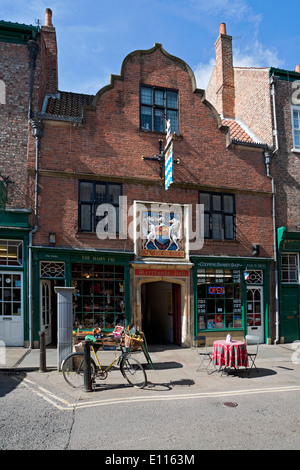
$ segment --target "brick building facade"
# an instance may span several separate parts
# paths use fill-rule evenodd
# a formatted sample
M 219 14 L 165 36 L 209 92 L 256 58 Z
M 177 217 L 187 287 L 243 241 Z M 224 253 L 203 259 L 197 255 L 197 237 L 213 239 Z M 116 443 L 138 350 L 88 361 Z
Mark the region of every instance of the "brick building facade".
M 111 83 L 92 96 L 57 90 L 57 62 L 55 52 L 55 34 L 51 14 L 47 11 L 46 26 L 41 28 L 41 39 L 46 32 L 51 38 L 50 56 L 46 59 L 42 47 L 39 51 L 39 77 L 44 86 L 43 102 L 34 110 L 33 121 L 42 125 L 37 153 L 36 139 L 30 132 L 28 136 L 28 206 L 33 208 L 29 224 L 34 228 L 32 247 L 33 292 L 32 319 L 34 344 L 38 344 L 38 332 L 42 327 L 48 330 L 48 343 L 56 339 L 56 319 L 54 286 L 59 285 L 74 286 L 74 328 L 86 330 L 98 327 L 110 330 L 117 324 L 135 324 L 145 332 L 148 341 L 159 341 L 191 346 L 194 335 L 204 331 L 210 342 L 230 332 L 235 338 L 243 338 L 249 329 L 256 328 L 263 343 L 274 336 L 274 307 L 271 293 L 273 289 L 271 271 L 273 256 L 272 183 L 266 172 L 264 155 L 267 145 L 246 126 L 230 115 L 221 118 L 202 90 L 197 89 L 194 75 L 189 66 L 180 59 L 170 55 L 157 43 L 150 50 L 132 52 L 124 59 L 119 76 L 111 76 Z M 165 190 L 165 152 L 173 148 L 173 183 Z M 166 142 L 166 130 L 171 125 L 170 142 Z M 203 235 L 203 241 L 198 226 L 199 220 Z
M 275 234 L 274 251 L 275 266 L 274 279 L 278 286 L 274 293 L 276 308 L 276 328 L 275 341 L 281 341 L 290 342 L 300 338 L 300 278 L 299 274 L 300 232 L 299 206 L 300 202 L 300 186 L 299 153 L 300 149 L 299 132 L 300 103 L 298 90 L 300 77 L 300 66 L 296 67 L 295 71 L 280 70 L 272 67 L 260 68 L 232 67 L 232 49 L 227 45 L 231 43 L 231 36 L 226 35 L 226 27 L 222 24 L 219 39 L 216 43 L 216 65 L 212 73 L 206 92 L 207 99 L 215 105 L 220 115 L 224 118 L 224 112 L 220 102 L 220 85 L 216 78 L 222 75 L 222 67 L 218 60 L 221 41 L 226 43 L 227 62 L 231 60 L 231 69 L 228 81 L 234 84 L 234 116 L 237 121 L 251 128 L 259 140 L 264 141 L 267 145 L 267 161 L 268 171 L 273 184 L 274 201 L 273 208 L 274 228 Z

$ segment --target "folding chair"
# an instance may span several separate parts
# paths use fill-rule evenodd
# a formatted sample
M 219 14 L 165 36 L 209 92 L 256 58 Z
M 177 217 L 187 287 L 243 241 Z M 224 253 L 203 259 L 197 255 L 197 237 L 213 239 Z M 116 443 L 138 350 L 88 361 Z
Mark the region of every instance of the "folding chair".
M 200 363 L 196 371 L 198 372 L 198 371 L 202 369 L 206 369 L 207 373 L 209 374 L 217 370 L 212 360 L 212 351 L 207 350 L 206 341 L 206 336 L 202 335 L 200 336 L 195 336 L 194 339 L 195 343 L 196 341 L 196 346 L 197 352 L 200 358 Z M 210 371 L 208 369 L 211 363 L 214 367 L 214 370 Z M 205 365 L 205 361 L 206 363 L 208 365 Z
M 258 352 L 258 347 L 260 339 L 258 336 L 247 335 L 245 336 L 246 342 L 248 358 L 251 360 L 251 365 L 250 369 L 255 368 L 257 372 L 259 372 L 258 368 L 256 366 L 255 362 Z M 256 348 L 252 349 L 248 347 L 252 345 L 256 345 Z

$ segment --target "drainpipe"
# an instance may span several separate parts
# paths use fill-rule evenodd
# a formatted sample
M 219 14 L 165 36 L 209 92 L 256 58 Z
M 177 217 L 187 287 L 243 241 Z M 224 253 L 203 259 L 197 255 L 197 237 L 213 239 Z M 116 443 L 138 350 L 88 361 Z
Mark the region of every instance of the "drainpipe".
M 32 350 L 34 345 L 33 334 L 33 281 L 32 258 L 32 246 L 33 234 L 37 232 L 38 228 L 38 182 L 39 160 L 40 140 L 43 135 L 43 125 L 41 121 L 33 119 L 33 114 L 32 103 L 33 91 L 34 71 L 35 73 L 37 55 L 39 50 L 39 46 L 37 42 L 33 40 L 29 40 L 27 44 L 29 55 L 29 65 L 30 73 L 29 94 L 28 118 L 31 125 L 32 135 L 35 139 L 35 181 L 34 192 L 35 196 L 34 211 L 34 228 L 29 232 L 28 275 L 28 287 L 29 291 L 28 295 L 29 303 L 29 346 Z
M 33 297 L 32 293 L 33 291 L 33 281 L 32 258 L 32 247 L 33 234 L 37 232 L 38 228 L 38 199 L 39 187 L 38 183 L 39 173 L 39 163 L 40 141 L 43 136 L 43 125 L 41 121 L 32 119 L 30 120 L 32 131 L 32 135 L 35 139 L 35 178 L 34 193 L 35 197 L 34 208 L 34 226 L 29 235 L 29 270 L 28 274 L 29 278 L 29 326 L 30 344 L 30 348 L 33 349 L 34 342 L 33 339 Z
M 274 241 L 273 248 L 275 268 L 274 272 L 275 282 L 275 311 L 276 315 L 275 318 L 276 336 L 274 342 L 275 346 L 279 341 L 279 322 L 280 324 L 279 315 L 279 288 L 278 265 L 278 254 L 277 241 L 276 206 L 275 187 L 275 183 L 274 178 L 270 174 L 270 169 L 271 157 L 277 153 L 279 147 L 278 140 L 277 116 L 276 109 L 276 99 L 275 82 L 275 78 L 271 76 L 270 80 L 271 90 L 272 104 L 273 120 L 274 126 L 273 131 L 273 135 L 275 139 L 275 149 L 271 151 L 267 150 L 264 152 L 267 175 L 271 180 L 272 184 L 272 208 L 273 230 Z

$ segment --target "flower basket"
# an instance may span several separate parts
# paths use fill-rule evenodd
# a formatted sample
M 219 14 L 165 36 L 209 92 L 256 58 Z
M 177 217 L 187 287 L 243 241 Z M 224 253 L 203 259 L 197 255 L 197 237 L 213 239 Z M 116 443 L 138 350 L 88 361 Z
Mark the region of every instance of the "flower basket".
M 129 351 L 135 351 L 141 348 L 143 341 L 143 339 L 141 338 L 137 338 L 130 336 L 129 335 L 125 333 L 125 347 L 129 349 L 131 350 Z

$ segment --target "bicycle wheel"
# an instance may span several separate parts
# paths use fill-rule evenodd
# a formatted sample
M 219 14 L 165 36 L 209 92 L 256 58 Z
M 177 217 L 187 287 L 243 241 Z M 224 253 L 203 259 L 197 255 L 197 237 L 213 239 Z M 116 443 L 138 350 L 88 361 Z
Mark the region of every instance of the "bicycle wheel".
M 124 377 L 128 382 L 131 385 L 137 388 L 143 388 L 147 383 L 147 378 L 146 373 L 143 367 L 138 360 L 129 355 L 125 355 L 121 360 L 120 367 L 121 372 Z
M 63 376 L 67 383 L 74 388 L 79 388 L 84 387 L 84 354 L 76 352 L 72 353 L 65 358 L 62 364 L 62 370 Z M 92 379 L 95 377 L 96 367 L 94 360 L 91 357 L 91 375 Z

